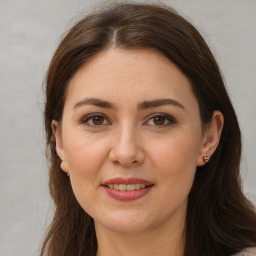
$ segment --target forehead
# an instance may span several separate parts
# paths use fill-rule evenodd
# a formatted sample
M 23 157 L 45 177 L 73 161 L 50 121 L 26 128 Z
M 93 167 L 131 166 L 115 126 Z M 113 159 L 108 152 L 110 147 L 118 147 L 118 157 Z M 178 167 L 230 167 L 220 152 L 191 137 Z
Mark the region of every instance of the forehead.
M 127 102 L 150 100 L 153 98 L 162 98 L 167 96 L 181 100 L 183 98 L 191 98 L 197 103 L 193 93 L 190 82 L 186 76 L 178 69 L 178 67 L 167 58 L 156 50 L 146 49 L 126 50 L 114 48 L 110 48 L 99 53 L 81 67 L 76 73 L 71 80 L 68 87 L 66 101 L 73 101 L 81 99 L 86 96 L 89 97 L 98 97 L 109 98 L 109 100 L 116 100 L 120 99 Z

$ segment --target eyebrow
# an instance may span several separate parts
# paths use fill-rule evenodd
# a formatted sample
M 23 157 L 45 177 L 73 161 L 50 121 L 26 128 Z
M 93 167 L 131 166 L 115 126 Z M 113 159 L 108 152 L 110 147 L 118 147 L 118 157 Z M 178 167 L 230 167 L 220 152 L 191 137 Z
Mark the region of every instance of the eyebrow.
M 143 102 L 138 105 L 138 109 L 140 110 L 145 109 L 157 107 L 167 105 L 172 105 L 180 108 L 184 110 L 185 110 L 185 107 L 180 103 L 179 102 L 172 99 L 157 99 L 159 100 L 145 101 Z
M 180 103 L 179 102 L 172 99 L 156 99 L 158 100 L 147 101 L 143 101 L 143 102 L 139 104 L 137 109 L 140 110 L 151 108 L 158 107 L 166 105 L 172 105 L 180 108 L 184 110 L 186 110 L 184 106 Z M 116 107 L 111 103 L 107 101 L 95 98 L 87 98 L 78 102 L 74 105 L 74 109 L 75 109 L 84 105 L 93 105 L 98 107 L 112 109 L 116 109 Z
M 112 103 L 102 100 L 95 98 L 87 98 L 85 99 L 84 99 L 78 102 L 74 105 L 74 109 L 78 108 L 79 107 L 85 105 L 93 105 L 103 108 L 115 109 L 114 105 Z

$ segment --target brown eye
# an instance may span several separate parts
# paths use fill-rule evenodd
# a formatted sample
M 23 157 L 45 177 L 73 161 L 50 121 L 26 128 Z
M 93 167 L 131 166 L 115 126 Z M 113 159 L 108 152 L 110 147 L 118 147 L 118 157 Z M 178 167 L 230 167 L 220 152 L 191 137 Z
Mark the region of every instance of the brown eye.
M 164 125 L 166 120 L 166 118 L 161 116 L 157 116 L 159 117 L 154 117 L 153 119 L 153 123 L 156 125 Z
M 91 121 L 93 124 L 94 125 L 100 125 L 104 124 L 104 119 L 105 121 L 104 117 L 100 116 L 96 116 L 92 118 Z
M 106 117 L 105 116 L 105 115 L 94 113 L 96 114 L 91 114 L 85 117 L 81 122 L 86 125 L 90 127 L 95 127 L 95 128 L 107 125 L 110 125 L 110 123 Z
M 158 114 L 154 114 L 149 117 L 148 121 L 144 123 L 145 125 L 154 126 L 158 128 L 164 128 L 176 123 L 176 120 L 171 116 L 166 114 L 160 113 Z

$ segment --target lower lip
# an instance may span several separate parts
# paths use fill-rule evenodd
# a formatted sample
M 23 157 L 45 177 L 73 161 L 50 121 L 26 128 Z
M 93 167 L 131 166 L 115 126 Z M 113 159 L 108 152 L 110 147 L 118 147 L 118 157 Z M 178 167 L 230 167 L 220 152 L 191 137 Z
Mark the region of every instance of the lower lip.
M 148 193 L 152 188 L 154 186 L 145 187 L 147 188 L 131 191 L 122 191 L 111 189 L 105 186 L 103 186 L 103 187 L 108 194 L 108 195 L 117 200 L 124 201 L 129 201 L 138 199 L 142 197 Z

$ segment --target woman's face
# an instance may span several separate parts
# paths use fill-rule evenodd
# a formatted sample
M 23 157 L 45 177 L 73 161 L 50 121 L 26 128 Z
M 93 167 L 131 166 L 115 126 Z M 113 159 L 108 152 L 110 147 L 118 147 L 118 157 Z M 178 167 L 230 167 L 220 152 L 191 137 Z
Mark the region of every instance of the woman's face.
M 109 49 L 100 53 L 82 67 L 73 77 L 68 87 L 62 120 L 59 124 L 53 120 L 53 129 L 55 133 L 57 144 L 57 152 L 62 160 L 61 168 L 70 174 L 70 180 L 75 196 L 82 207 L 95 221 L 96 230 L 101 228 L 119 232 L 135 232 L 148 231 L 160 226 L 183 225 L 186 213 L 187 200 L 195 175 L 196 167 L 203 164 L 202 158 L 206 150 L 206 136 L 202 131 L 198 103 L 192 91 L 189 81 L 170 60 L 154 50 L 133 50 Z

